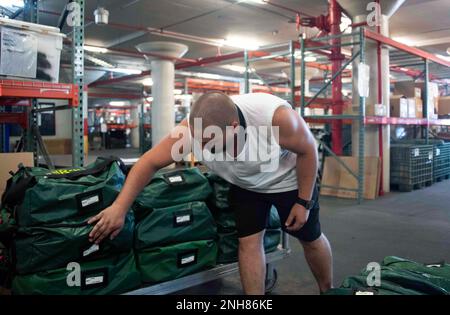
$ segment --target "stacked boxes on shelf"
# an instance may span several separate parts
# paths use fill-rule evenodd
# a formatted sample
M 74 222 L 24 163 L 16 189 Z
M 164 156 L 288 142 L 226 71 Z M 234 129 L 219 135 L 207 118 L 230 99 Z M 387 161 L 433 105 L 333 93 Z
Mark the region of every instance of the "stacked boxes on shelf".
M 191 168 L 166 172 L 162 171 L 157 173 L 136 200 L 133 207 L 138 222 L 136 226 L 135 237 L 135 248 L 138 266 L 143 282 L 148 283 L 156 283 L 176 279 L 215 266 L 217 257 L 217 235 L 215 222 L 205 202 L 211 192 L 208 180 L 197 168 Z
M 12 283 L 13 294 L 117 294 L 140 286 L 140 276 L 137 270 L 133 252 L 134 218 L 132 212 L 127 215 L 123 229 L 114 240 L 106 239 L 97 245 L 89 242 L 89 236 L 92 226 L 87 223 L 88 219 L 109 206 L 115 199 L 124 183 L 125 177 L 119 160 L 114 158 L 100 159 L 85 168 L 50 171 L 43 168 L 32 168 L 20 167 L 9 181 L 2 199 L 2 207 L 8 212 L 14 214 L 16 229 L 10 245 L 13 256 L 15 276 Z
M 208 205 L 212 212 L 217 224 L 219 238 L 218 245 L 218 263 L 230 263 L 238 260 L 238 237 L 236 227 L 236 221 L 234 211 L 229 205 L 228 198 L 230 184 L 215 174 L 209 173 L 207 176 L 213 189 L 213 193 L 208 201 Z M 264 238 L 264 245 L 266 253 L 276 250 L 281 240 L 281 225 L 277 210 L 272 207 L 267 229 L 266 230 Z

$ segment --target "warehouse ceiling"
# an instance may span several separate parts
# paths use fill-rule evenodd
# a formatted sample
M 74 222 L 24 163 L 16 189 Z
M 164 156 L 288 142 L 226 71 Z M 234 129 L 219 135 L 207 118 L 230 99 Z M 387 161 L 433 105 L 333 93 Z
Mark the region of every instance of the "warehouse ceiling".
M 272 0 L 271 2 L 284 8 L 248 0 L 116 0 L 101 1 L 86 0 L 86 44 L 136 53 L 135 45 L 148 41 L 173 41 L 183 43 L 189 46 L 189 51 L 185 57 L 194 59 L 239 51 L 239 49 L 228 47 L 219 47 L 195 41 L 171 38 L 149 33 L 141 28 L 149 27 L 166 32 L 171 32 L 203 38 L 207 41 L 225 39 L 230 36 L 236 36 L 255 39 L 260 44 L 273 44 L 297 39 L 298 35 L 295 24 L 295 11 L 299 11 L 305 16 L 314 16 L 327 13 L 327 0 Z M 407 0 L 391 19 L 390 30 L 393 38 L 437 54 L 448 56 L 446 51 L 450 46 L 450 0 Z M 144 70 L 150 68 L 143 56 L 93 53 L 87 54 L 115 66 Z M 59 0 L 41 0 L 41 8 L 40 23 L 56 26 L 67 1 Z M 93 12 L 99 3 L 110 11 L 109 25 L 101 26 L 93 24 Z M 91 58 L 85 62 L 89 69 L 88 82 L 112 76 L 104 71 L 97 71 L 99 66 Z M 214 64 L 212 67 L 188 70 L 218 73 L 224 75 L 241 76 L 234 71 L 225 70 Z M 280 65 L 272 67 L 266 65 L 274 73 L 280 74 L 283 69 Z M 70 54 L 65 54 L 63 60 L 68 66 L 66 70 L 70 71 Z M 134 81 L 129 87 L 139 88 L 139 81 Z M 70 29 L 67 25 L 61 30 L 70 35 Z M 310 29 L 308 35 L 316 34 L 317 30 Z M 237 60 L 234 65 L 242 65 L 241 61 Z M 121 87 L 126 87 L 126 83 L 121 83 Z

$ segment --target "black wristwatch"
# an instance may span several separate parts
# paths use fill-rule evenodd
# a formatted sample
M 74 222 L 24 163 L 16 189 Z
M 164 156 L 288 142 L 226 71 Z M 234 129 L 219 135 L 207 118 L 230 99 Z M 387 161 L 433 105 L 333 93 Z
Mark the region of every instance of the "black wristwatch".
M 304 207 L 306 208 L 304 209 L 311 210 L 314 206 L 314 200 L 305 200 L 299 197 L 298 198 L 296 202 L 296 203 Z

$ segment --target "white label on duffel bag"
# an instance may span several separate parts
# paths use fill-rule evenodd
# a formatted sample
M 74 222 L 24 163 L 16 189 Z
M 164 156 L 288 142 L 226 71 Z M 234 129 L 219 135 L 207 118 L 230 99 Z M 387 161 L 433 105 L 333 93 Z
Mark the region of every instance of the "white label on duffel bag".
M 92 277 L 86 278 L 85 285 L 87 286 L 102 283 L 104 282 L 104 276 L 94 276 L 96 277 Z
M 191 220 L 191 216 L 189 215 L 185 215 L 181 216 L 177 216 L 176 219 L 176 223 L 179 224 L 187 222 L 190 222 Z
M 433 152 L 429 152 L 428 157 L 429 160 L 433 160 Z
M 439 156 L 440 154 L 440 149 L 438 148 L 436 148 L 436 156 Z
M 168 177 L 168 178 L 171 184 L 172 183 L 176 183 L 183 182 L 183 180 L 182 176 L 178 175 L 176 176 Z
M 100 200 L 99 196 L 97 195 L 93 196 L 92 196 L 81 201 L 81 203 L 82 207 L 86 207 L 95 203 L 99 202 Z
M 92 246 L 83 252 L 83 257 L 85 257 L 99 250 L 100 248 L 98 244 L 93 244 Z
M 181 265 L 183 265 L 191 263 L 195 261 L 195 254 L 192 255 L 181 259 Z
M 414 153 L 414 157 L 418 157 L 420 153 L 420 152 L 419 148 L 415 148 L 413 152 L 414 152 L 413 155 Z
M 374 292 L 366 291 L 359 291 L 355 292 L 355 295 L 374 295 Z

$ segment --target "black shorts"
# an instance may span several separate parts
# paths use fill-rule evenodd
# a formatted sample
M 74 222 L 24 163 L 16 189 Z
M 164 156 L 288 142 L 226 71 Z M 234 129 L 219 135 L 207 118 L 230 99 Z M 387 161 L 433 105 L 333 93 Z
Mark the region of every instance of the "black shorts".
M 306 223 L 299 231 L 293 232 L 285 230 L 285 223 L 298 197 L 298 190 L 278 193 L 259 193 L 246 190 L 232 184 L 230 191 L 229 198 L 230 207 L 234 209 L 236 214 L 236 221 L 238 236 L 240 238 L 252 235 L 262 231 L 267 227 L 270 211 L 272 205 L 276 207 L 280 218 L 283 230 L 302 241 L 311 242 L 317 239 L 321 236 L 321 228 L 319 220 L 319 213 L 318 192 L 317 187 L 314 188 L 313 199 L 315 203 L 314 207 L 310 210 L 310 214 Z

